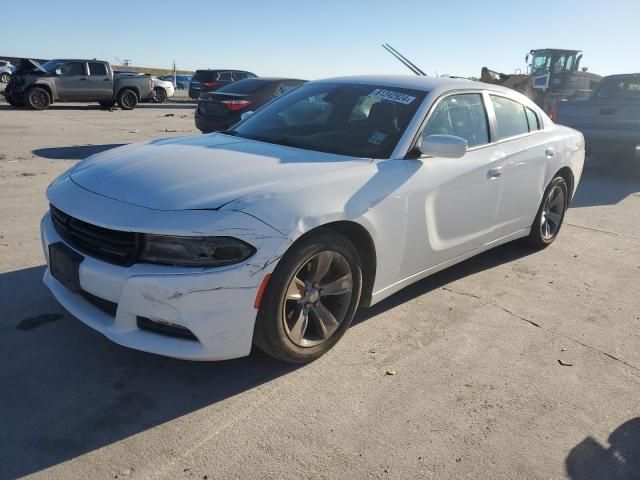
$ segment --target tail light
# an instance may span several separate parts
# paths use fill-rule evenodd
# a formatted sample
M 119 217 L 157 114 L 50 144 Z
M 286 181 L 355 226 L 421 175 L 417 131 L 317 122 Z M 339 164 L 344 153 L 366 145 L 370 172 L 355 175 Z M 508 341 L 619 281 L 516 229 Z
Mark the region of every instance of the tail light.
M 219 83 L 214 81 L 211 81 L 207 82 L 203 82 L 202 85 L 207 88 L 215 88 L 218 84 Z
M 225 100 L 221 102 L 221 103 L 225 104 L 230 111 L 237 111 L 245 108 L 251 104 L 251 101 L 247 100 Z
M 558 112 L 557 107 L 554 105 L 553 105 L 550 112 L 550 117 L 551 119 L 554 123 L 557 122 Z

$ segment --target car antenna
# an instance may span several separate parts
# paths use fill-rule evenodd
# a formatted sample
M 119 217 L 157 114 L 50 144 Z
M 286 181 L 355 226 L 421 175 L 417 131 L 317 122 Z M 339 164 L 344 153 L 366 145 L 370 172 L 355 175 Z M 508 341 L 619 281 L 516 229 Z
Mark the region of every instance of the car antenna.
M 427 76 L 427 74 L 414 64 L 401 54 L 388 43 L 383 43 L 382 47 L 390 53 L 401 62 L 415 74 L 419 76 Z

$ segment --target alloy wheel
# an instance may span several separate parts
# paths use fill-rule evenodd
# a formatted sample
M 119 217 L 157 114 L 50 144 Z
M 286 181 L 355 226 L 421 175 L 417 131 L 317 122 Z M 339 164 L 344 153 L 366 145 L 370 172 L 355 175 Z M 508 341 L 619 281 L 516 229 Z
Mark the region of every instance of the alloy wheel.
M 558 185 L 556 185 L 551 189 L 546 197 L 540 221 L 541 234 L 544 240 L 550 240 L 556 235 L 560 227 L 566 205 L 564 190 Z
M 350 265 L 340 253 L 329 251 L 324 251 L 314 255 L 306 261 L 293 277 L 286 291 L 283 309 L 283 325 L 289 339 L 295 344 L 301 347 L 310 347 L 323 343 L 333 335 L 345 318 L 352 297 L 353 285 L 353 278 Z

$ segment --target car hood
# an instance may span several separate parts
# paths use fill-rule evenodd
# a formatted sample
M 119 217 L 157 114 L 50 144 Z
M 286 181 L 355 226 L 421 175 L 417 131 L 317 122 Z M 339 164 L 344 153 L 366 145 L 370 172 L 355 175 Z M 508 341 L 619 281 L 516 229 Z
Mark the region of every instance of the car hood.
M 31 59 L 24 59 L 19 62 L 18 67 L 15 67 L 14 73 L 17 74 L 23 74 L 23 75 L 36 72 L 40 73 L 49 74 L 42 66 L 38 61 Z
M 308 182 L 309 177 L 336 172 L 370 163 L 371 159 L 360 159 L 282 146 L 220 134 L 213 134 L 157 140 L 146 143 L 128 145 L 93 155 L 82 162 L 71 172 L 71 180 L 82 188 L 103 196 L 135 205 L 161 210 L 216 209 L 245 195 L 277 189 L 278 184 L 288 184 L 297 180 Z

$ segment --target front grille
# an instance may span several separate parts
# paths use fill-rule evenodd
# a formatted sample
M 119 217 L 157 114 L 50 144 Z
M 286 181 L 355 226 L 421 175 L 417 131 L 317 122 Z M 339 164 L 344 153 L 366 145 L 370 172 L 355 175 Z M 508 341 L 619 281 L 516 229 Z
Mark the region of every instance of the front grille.
M 133 264 L 140 250 L 141 238 L 139 234 L 109 229 L 90 224 L 75 218 L 50 205 L 51 216 L 57 232 L 74 247 L 90 256 L 118 265 L 129 266 Z
M 188 329 L 179 325 L 163 322 L 156 321 L 146 317 L 137 316 L 137 325 L 139 329 L 154 332 L 163 335 L 177 337 L 197 341 L 197 339 L 193 333 Z
M 114 318 L 116 315 L 118 304 L 96 296 L 90 293 L 83 290 L 80 293 L 88 302 L 108 315 Z

